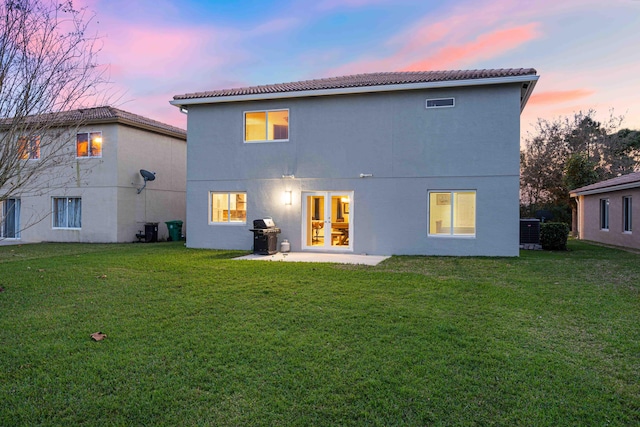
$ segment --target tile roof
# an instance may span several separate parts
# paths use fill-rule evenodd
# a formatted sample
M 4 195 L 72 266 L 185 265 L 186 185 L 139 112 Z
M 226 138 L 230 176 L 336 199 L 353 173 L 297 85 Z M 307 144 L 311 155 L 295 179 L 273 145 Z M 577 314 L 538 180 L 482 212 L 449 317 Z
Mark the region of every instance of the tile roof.
M 536 70 L 532 68 L 510 68 L 508 69 L 490 69 L 468 70 L 398 72 L 384 72 L 352 75 L 284 83 L 216 90 L 203 92 L 190 93 L 174 96 L 174 100 L 252 95 L 283 93 L 306 91 L 338 89 L 419 83 L 498 78 L 536 75 Z
M 150 131 L 177 137 L 186 140 L 186 130 L 139 115 L 135 114 L 110 106 L 99 106 L 101 107 L 86 108 L 35 116 L 30 116 L 26 119 L 34 122 L 50 120 L 57 125 L 74 124 L 113 123 L 119 123 L 148 130 Z M 3 119 L 2 122 L 10 122 L 12 119 Z
M 88 123 L 97 122 L 118 122 L 161 132 L 180 135 L 186 139 L 186 130 L 161 122 L 139 115 L 135 114 L 110 106 L 102 106 L 93 108 L 74 110 L 67 112 L 66 119 L 72 121 L 81 120 Z
M 624 185 L 636 183 L 639 188 L 640 186 L 640 172 L 634 172 L 593 184 L 573 190 L 569 193 L 578 195 L 582 193 L 592 192 L 597 193 L 609 191 L 614 191 L 616 187 Z

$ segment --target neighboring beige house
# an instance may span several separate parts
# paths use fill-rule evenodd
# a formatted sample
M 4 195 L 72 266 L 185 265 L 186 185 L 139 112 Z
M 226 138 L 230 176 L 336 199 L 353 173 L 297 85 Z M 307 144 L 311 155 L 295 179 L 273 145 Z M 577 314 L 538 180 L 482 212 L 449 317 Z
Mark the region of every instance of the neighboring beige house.
M 28 190 L 0 202 L 0 244 L 30 243 L 46 241 L 53 242 L 131 242 L 137 240 L 136 234 L 145 230 L 145 224 L 158 222 L 158 240 L 165 240 L 168 236 L 166 221 L 186 219 L 186 131 L 182 129 L 115 108 L 106 106 L 68 112 L 68 116 L 83 125 L 73 135 L 69 135 L 69 151 L 68 160 L 51 172 L 40 176 Z M 141 191 L 144 181 L 140 173 L 141 169 L 155 172 L 155 178 Z M 40 155 L 38 147 L 29 145 L 29 162 L 37 162 Z
M 573 190 L 570 195 L 577 200 L 577 222 L 578 238 L 619 246 L 640 249 L 640 229 L 633 231 L 633 217 L 640 219 L 640 171 L 611 179 Z

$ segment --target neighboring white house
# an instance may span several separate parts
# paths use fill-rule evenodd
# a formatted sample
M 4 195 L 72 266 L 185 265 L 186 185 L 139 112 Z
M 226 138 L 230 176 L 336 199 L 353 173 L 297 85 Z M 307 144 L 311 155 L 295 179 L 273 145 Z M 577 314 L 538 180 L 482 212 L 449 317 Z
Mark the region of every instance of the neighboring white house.
M 131 242 L 137 240 L 136 234 L 145 230 L 145 224 L 158 223 L 158 240 L 167 239 L 168 231 L 164 221 L 178 220 L 185 221 L 186 159 L 186 132 L 179 128 L 111 107 L 107 106 L 66 112 L 67 123 L 82 123 L 80 127 L 68 136 L 68 155 L 63 163 L 50 171 L 49 176 L 39 176 L 23 193 L 11 195 L 0 204 L 0 244 L 43 242 Z M 39 140 L 35 137 L 24 162 L 37 162 L 40 158 Z M 155 172 L 156 179 L 148 182 L 145 190 L 137 191 L 145 185 L 139 169 Z
M 520 115 L 538 79 L 535 69 L 493 69 L 460 71 L 376 73 L 179 95 L 170 103 L 188 112 L 187 245 L 195 248 L 252 249 L 252 220 L 271 216 L 281 230 L 280 239 L 289 239 L 291 250 L 383 254 L 470 255 L 513 256 L 519 255 L 519 165 Z
M 633 231 L 633 218 L 640 218 L 640 172 L 635 172 L 576 189 L 570 192 L 571 197 L 575 198 L 577 202 L 577 221 L 578 237 L 582 239 L 631 248 L 640 249 L 640 234 L 639 230 Z

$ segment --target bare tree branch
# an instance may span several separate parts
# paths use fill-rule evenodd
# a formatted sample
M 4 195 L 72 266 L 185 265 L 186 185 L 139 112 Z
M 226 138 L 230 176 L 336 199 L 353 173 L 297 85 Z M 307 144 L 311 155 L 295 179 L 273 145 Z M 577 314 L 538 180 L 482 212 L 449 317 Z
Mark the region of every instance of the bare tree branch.
M 94 16 L 85 8 L 76 8 L 71 0 L 0 0 L 0 103 L 0 202 L 10 197 L 45 193 L 53 188 L 61 188 L 80 177 L 61 171 L 71 166 L 75 157 L 75 136 L 78 128 L 84 124 L 81 114 L 69 114 L 70 111 L 109 103 L 102 98 L 106 87 L 105 68 L 98 65 L 97 56 L 101 47 L 99 36 L 91 31 Z

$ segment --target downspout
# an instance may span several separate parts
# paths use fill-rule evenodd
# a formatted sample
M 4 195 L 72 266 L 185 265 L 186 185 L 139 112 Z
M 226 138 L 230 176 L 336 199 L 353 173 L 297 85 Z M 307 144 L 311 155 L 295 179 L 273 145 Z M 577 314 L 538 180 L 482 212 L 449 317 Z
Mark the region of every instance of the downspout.
M 580 197 L 582 196 L 578 196 L 575 198 L 576 202 L 576 210 L 575 214 L 572 219 L 573 233 L 574 237 L 578 239 L 580 238 Z

